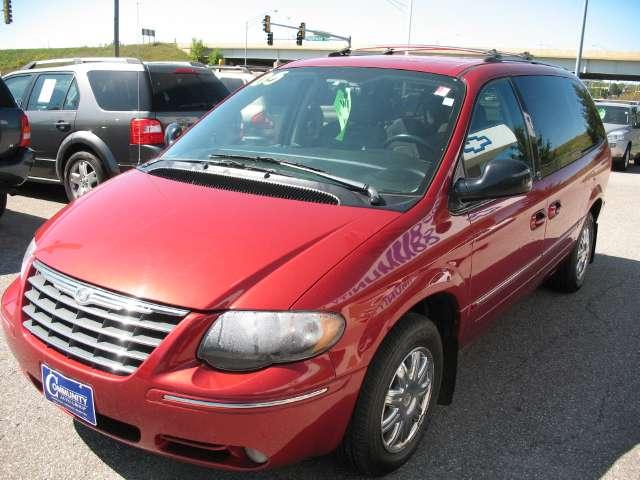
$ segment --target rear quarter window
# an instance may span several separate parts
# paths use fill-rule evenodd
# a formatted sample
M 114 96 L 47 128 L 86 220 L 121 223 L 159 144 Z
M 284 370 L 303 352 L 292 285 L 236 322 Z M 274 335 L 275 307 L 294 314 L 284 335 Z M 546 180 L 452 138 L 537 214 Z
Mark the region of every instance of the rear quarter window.
M 229 94 L 229 90 L 211 73 L 196 73 L 197 71 L 181 73 L 183 69 L 178 68 L 174 71 L 150 71 L 153 98 L 152 107 L 155 112 L 205 111 L 210 109 L 225 98 Z
M 150 110 L 150 102 L 147 78 L 145 72 L 96 70 L 88 72 L 88 77 L 91 88 L 98 104 L 103 110 L 112 111 L 145 111 Z
M 605 137 L 604 129 L 598 112 L 588 91 L 580 82 L 566 77 L 544 76 L 526 76 L 513 78 L 522 98 L 526 109 L 531 116 L 536 133 L 536 145 L 540 162 L 540 168 L 543 176 L 550 174 L 582 157 L 587 150 L 600 143 Z

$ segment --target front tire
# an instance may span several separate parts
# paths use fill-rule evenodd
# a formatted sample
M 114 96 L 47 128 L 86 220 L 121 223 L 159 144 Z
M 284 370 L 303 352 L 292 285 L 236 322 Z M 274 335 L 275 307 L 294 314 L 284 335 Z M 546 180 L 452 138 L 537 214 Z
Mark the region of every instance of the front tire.
M 340 459 L 355 471 L 368 476 L 380 476 L 399 468 L 410 458 L 417 448 L 439 394 L 443 368 L 443 358 L 441 338 L 435 325 L 425 317 L 411 312 L 387 335 L 369 367 L 350 423 L 338 452 Z
M 587 269 L 591 259 L 593 244 L 595 236 L 595 222 L 591 213 L 588 213 L 580 233 L 571 254 L 564 260 L 550 280 L 550 284 L 555 290 L 566 293 L 572 293 L 580 289 L 583 285 Z
M 104 168 L 100 160 L 90 152 L 81 151 L 73 154 L 67 161 L 63 174 L 63 182 L 68 199 L 72 201 L 88 193 L 102 183 L 107 179 Z

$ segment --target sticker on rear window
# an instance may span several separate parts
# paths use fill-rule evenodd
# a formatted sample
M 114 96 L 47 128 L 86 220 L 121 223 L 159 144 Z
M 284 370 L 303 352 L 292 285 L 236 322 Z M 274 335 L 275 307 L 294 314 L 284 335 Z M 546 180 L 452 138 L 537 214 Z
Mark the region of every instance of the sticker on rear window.
M 44 80 L 37 102 L 41 104 L 47 104 L 51 99 L 57 80 L 50 78 Z
M 444 97 L 446 97 L 451 90 L 450 88 L 444 86 L 440 86 L 434 91 L 434 95 Z
M 454 98 L 449 97 L 445 97 L 442 102 L 443 105 L 451 107 L 454 103 Z
M 351 110 L 351 88 L 347 87 L 338 90 L 333 105 L 336 113 L 340 128 L 340 132 L 335 139 L 339 141 L 343 141 L 347 125 Z

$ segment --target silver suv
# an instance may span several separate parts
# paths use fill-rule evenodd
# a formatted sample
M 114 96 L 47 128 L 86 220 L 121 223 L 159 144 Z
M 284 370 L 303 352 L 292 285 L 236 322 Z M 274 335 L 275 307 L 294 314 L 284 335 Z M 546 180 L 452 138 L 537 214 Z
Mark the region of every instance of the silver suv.
M 614 161 L 614 167 L 623 171 L 627 169 L 632 157 L 636 164 L 640 164 L 638 157 L 640 153 L 640 113 L 637 106 L 631 102 L 627 103 L 606 101 L 597 101 L 596 106 L 604 125 Z

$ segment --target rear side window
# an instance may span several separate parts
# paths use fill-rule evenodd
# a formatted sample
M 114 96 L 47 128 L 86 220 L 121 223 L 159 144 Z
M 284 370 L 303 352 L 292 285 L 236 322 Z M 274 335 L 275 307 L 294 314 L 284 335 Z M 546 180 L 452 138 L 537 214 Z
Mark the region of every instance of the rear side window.
M 515 83 L 522 96 L 526 109 L 530 114 L 537 134 L 536 145 L 540 162 L 540 168 L 543 176 L 550 174 L 580 158 L 588 150 L 603 140 L 605 136 L 604 129 L 598 112 L 589 93 L 583 85 L 577 81 L 565 77 L 543 76 L 514 77 Z
M 193 72 L 184 73 L 160 71 L 150 71 L 150 76 L 153 94 L 152 109 L 156 112 L 191 111 L 209 110 L 229 94 L 229 90 L 211 73 L 199 73 Z
M 516 97 L 509 81 L 505 79 L 489 82 L 478 94 L 463 152 L 463 158 L 466 176 L 473 178 L 480 177 L 487 163 L 492 160 L 513 159 L 518 159 L 530 165 L 529 142 L 525 127 L 524 118 Z
M 5 82 L 17 104 L 22 107 L 25 96 L 28 92 L 27 89 L 32 79 L 32 75 L 20 75 L 5 79 Z
M 29 99 L 27 110 L 47 111 L 48 110 L 62 110 L 66 96 L 73 79 L 73 74 L 43 74 L 38 76 Z
M 96 70 L 88 72 L 89 83 L 99 106 L 104 110 L 111 111 L 146 111 L 150 109 L 149 95 L 145 72 L 127 71 L 118 71 Z
M 16 105 L 13 97 L 10 91 L 4 84 L 0 79 L 0 108 L 15 108 Z

